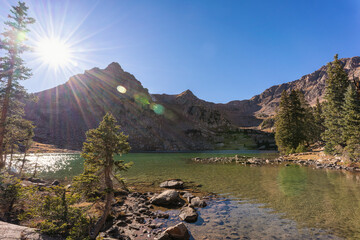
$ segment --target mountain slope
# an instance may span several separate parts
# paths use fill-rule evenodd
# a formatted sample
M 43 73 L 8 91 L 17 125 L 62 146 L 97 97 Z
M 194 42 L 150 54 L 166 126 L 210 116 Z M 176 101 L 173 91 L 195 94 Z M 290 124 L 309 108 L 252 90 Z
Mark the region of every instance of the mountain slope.
M 199 99 L 189 89 L 177 95 L 157 94 L 150 94 L 132 74 L 124 71 L 118 63 L 112 63 L 105 69 L 94 68 L 72 77 L 65 84 L 37 93 L 39 99 L 38 103 L 27 103 L 26 108 L 26 117 L 34 122 L 37 127 L 35 131 L 35 138 L 38 142 L 53 144 L 59 147 L 73 149 L 80 149 L 85 138 L 85 133 L 88 129 L 96 127 L 106 112 L 112 112 L 117 119 L 125 133 L 129 135 L 129 140 L 133 150 L 140 151 L 197 150 L 212 149 L 217 146 L 222 146 L 227 138 L 232 147 L 240 142 L 245 144 L 243 136 L 249 136 L 237 128 L 246 127 L 256 128 L 266 118 L 275 114 L 282 91 L 296 89 L 304 90 L 305 98 L 313 105 L 317 98 L 322 99 L 325 91 L 326 66 L 297 80 L 272 87 L 248 100 L 232 101 L 226 104 L 216 104 Z M 351 78 L 360 76 L 360 57 L 341 59 Z M 264 141 L 273 141 L 270 137 L 252 130 L 250 145 Z M 246 145 L 250 144 L 246 140 Z
M 310 74 L 304 76 L 297 80 L 279 85 L 272 86 L 260 94 L 255 96 L 249 100 L 250 103 L 245 104 L 251 106 L 251 108 L 255 110 L 253 114 L 259 117 L 263 115 L 274 115 L 279 102 L 282 91 L 285 90 L 289 91 L 295 89 L 301 90 L 304 92 L 306 100 L 312 105 L 316 104 L 316 99 L 322 100 L 325 93 L 325 81 L 327 77 L 327 66 L 322 66 L 321 68 Z M 358 78 L 360 75 L 360 57 L 354 57 L 350 58 L 344 58 L 340 60 L 344 65 L 345 70 L 348 72 L 351 81 L 353 77 Z M 238 102 L 234 101 L 227 104 L 232 103 L 241 106 L 246 105 L 242 102 Z M 257 105 L 257 111 L 256 108 Z
M 38 103 L 29 103 L 26 107 L 26 117 L 34 122 L 36 126 L 35 133 L 35 139 L 40 142 L 53 144 L 60 147 L 72 149 L 80 149 L 85 138 L 85 133 L 88 129 L 97 127 L 105 113 L 110 111 L 115 116 L 125 133 L 129 135 L 129 140 L 133 150 L 137 151 L 164 150 L 189 150 L 212 149 L 211 136 L 214 135 L 213 128 L 228 128 L 229 122 L 205 108 L 206 122 L 198 118 L 195 111 L 188 114 L 181 111 L 176 107 L 158 104 L 148 92 L 134 76 L 124 71 L 118 63 L 112 63 L 105 69 L 94 68 L 84 73 L 71 77 L 67 83 L 54 88 L 37 93 L 39 99 Z M 193 101 L 196 97 L 187 91 L 175 97 L 181 105 Z

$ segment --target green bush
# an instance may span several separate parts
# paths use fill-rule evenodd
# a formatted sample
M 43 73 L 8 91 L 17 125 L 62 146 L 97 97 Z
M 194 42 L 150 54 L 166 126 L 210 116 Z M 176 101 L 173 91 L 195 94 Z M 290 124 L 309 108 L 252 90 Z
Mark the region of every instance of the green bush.
M 303 144 L 299 144 L 295 151 L 297 153 L 306 152 L 307 150 L 306 146 Z
M 42 232 L 51 235 L 59 235 L 65 237 L 69 240 L 85 239 L 89 239 L 89 235 L 90 219 L 85 214 L 85 210 L 71 206 L 78 201 L 78 197 L 74 194 L 67 193 L 65 188 L 61 186 L 56 186 L 58 187 L 47 188 L 40 200 L 36 204 L 35 199 L 30 200 L 33 202 L 33 207 L 28 211 L 32 211 L 27 215 L 34 218 L 36 217 L 43 219 L 37 226 Z
M 4 213 L 4 214 L 3 218 L 7 221 L 12 221 L 17 220 L 17 216 L 12 217 L 13 210 L 15 205 L 19 200 L 21 196 L 22 190 L 22 186 L 21 188 L 20 182 L 17 178 L 4 172 L 0 173 L 0 204 L 1 212 Z

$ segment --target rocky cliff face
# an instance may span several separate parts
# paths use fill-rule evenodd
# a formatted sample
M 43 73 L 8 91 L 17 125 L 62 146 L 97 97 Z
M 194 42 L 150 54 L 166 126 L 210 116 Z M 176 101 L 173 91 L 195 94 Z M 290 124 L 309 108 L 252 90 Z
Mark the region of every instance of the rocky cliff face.
M 94 68 L 84 73 L 71 77 L 67 83 L 51 89 L 37 93 L 39 99 L 38 103 L 29 103 L 26 107 L 26 116 L 36 124 L 35 139 L 40 142 L 53 144 L 59 147 L 73 149 L 80 149 L 85 138 L 85 132 L 89 129 L 97 127 L 105 113 L 110 112 L 116 117 L 125 134 L 129 134 L 129 141 L 134 151 L 188 150 L 212 149 L 211 139 L 217 129 L 224 129 L 231 125 L 217 110 L 206 109 L 197 104 L 202 102 L 189 91 L 175 96 L 168 96 L 172 99 L 169 103 L 156 100 L 156 96 L 152 96 L 148 92 L 134 76 L 124 71 L 118 63 L 112 63 L 105 69 Z
M 285 90 L 289 91 L 295 89 L 301 90 L 304 92 L 306 100 L 313 106 L 316 102 L 317 97 L 321 101 L 325 93 L 325 81 L 327 77 L 327 67 L 326 65 L 312 73 L 304 76 L 297 80 L 279 85 L 273 86 L 269 88 L 259 95 L 254 96 L 250 101 L 252 106 L 257 104 L 258 108 L 255 112 L 255 116 L 268 115 L 274 115 L 276 108 L 278 105 L 282 91 Z M 358 78 L 360 75 L 360 57 L 354 57 L 350 58 L 345 58 L 341 59 L 345 69 L 348 73 L 351 81 L 353 77 Z
M 325 92 L 326 66 L 297 80 L 268 88 L 262 93 L 248 100 L 232 101 L 226 104 L 216 104 L 199 99 L 189 89 L 177 95 L 157 94 L 150 94 L 132 74 L 124 71 L 118 63 L 112 63 L 105 69 L 94 68 L 72 77 L 65 84 L 36 94 L 40 100 L 36 103 L 29 103 L 26 107 L 26 116 L 36 124 L 35 137 L 38 142 L 53 144 L 59 147 L 73 149 L 80 149 L 85 138 L 85 133 L 88 129 L 97 127 L 106 112 L 111 112 L 117 119 L 125 133 L 129 135 L 129 140 L 133 150 L 137 151 L 184 150 L 195 150 L 212 149 L 219 136 L 225 132 L 230 132 L 239 127 L 256 127 L 261 123 L 262 119 L 275 114 L 282 91 L 296 89 L 304 91 L 306 99 L 313 105 L 317 98 L 322 99 Z M 360 57 L 342 59 L 350 78 L 360 76 Z

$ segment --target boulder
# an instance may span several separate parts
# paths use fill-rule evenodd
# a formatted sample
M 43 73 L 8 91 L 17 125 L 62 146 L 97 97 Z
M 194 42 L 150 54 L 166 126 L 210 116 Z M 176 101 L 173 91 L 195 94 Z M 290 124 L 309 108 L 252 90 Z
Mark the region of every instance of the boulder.
M 59 238 L 57 238 L 48 236 L 44 234 L 39 233 L 38 230 L 31 228 L 26 227 L 12 224 L 0 221 L 0 232 L 1 234 L 0 239 L 14 239 L 41 240 L 55 240 Z
M 168 233 L 167 232 L 163 232 L 157 237 L 153 239 L 156 240 L 172 240 L 172 239 Z
M 182 189 L 184 188 L 184 182 L 179 179 L 175 179 L 173 180 L 168 180 L 164 182 L 161 183 L 160 186 L 162 188 L 180 189 Z
M 184 240 L 189 240 L 190 238 L 190 234 L 184 223 L 180 223 L 172 227 L 167 228 L 160 236 L 164 234 L 166 234 L 164 235 L 171 238 L 169 239 Z M 161 238 L 161 240 L 166 240 L 170 238 L 168 238 Z
M 194 208 L 190 207 L 185 207 L 181 209 L 179 216 L 181 220 L 191 223 L 196 222 L 198 217 L 198 214 Z
M 27 180 L 34 183 L 47 183 L 43 180 L 38 178 L 31 178 L 33 177 L 27 179 Z
M 189 203 L 191 199 L 195 197 L 194 195 L 188 192 L 184 192 L 182 196 L 182 197 L 187 199 L 188 201 Z
M 57 186 L 61 183 L 57 180 L 54 180 L 51 184 L 53 186 Z
M 166 190 L 160 194 L 151 198 L 150 200 L 150 204 L 151 203 L 158 206 L 166 206 L 164 207 L 173 206 L 181 206 L 185 203 L 184 202 L 180 197 L 178 192 L 174 190 Z
M 191 199 L 191 206 L 196 207 L 205 207 L 207 206 L 206 202 L 198 197 L 195 197 Z

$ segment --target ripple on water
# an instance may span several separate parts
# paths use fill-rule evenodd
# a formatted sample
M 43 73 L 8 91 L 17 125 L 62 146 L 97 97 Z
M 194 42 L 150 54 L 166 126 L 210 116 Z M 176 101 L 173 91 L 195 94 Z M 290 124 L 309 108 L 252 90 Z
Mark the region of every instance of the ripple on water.
M 288 219 L 283 219 L 281 214 L 271 213 L 272 209 L 262 208 L 262 204 L 247 203 L 236 201 L 221 199 L 214 199 L 209 202 L 207 207 L 198 209 L 199 216 L 198 221 L 192 224 L 186 223 L 194 239 L 342 239 L 324 230 L 315 228 L 299 228 L 296 222 Z M 156 220 L 162 222 L 164 229 L 179 222 L 178 214 L 180 210 L 171 210 L 167 211 L 171 217 L 167 220 Z
M 216 155 L 197 153 L 165 153 L 159 154 L 139 153 L 122 156 L 124 160 L 134 162 L 133 168 L 122 174 L 127 181 L 136 184 L 140 182 L 149 182 L 157 184 L 170 178 L 180 178 L 186 182 L 192 182 L 202 185 L 201 191 L 213 192 L 229 200 L 225 201 L 216 200 L 206 208 L 200 210 L 200 220 L 195 224 L 190 224 L 189 228 L 198 239 L 205 237 L 209 239 L 222 239 L 226 237 L 230 239 L 246 238 L 257 239 L 305 239 L 324 238 L 328 239 L 340 237 L 356 239 L 360 239 L 360 174 L 327 170 L 319 170 L 308 167 L 301 167 L 295 166 L 285 167 L 280 165 L 256 167 L 251 167 L 233 164 L 197 164 L 188 160 L 193 157 L 208 157 Z M 47 166 L 41 176 L 56 178 L 71 177 L 82 172 L 83 161 L 78 154 L 46 154 L 41 157 L 42 164 Z M 177 212 L 172 221 L 178 221 Z

